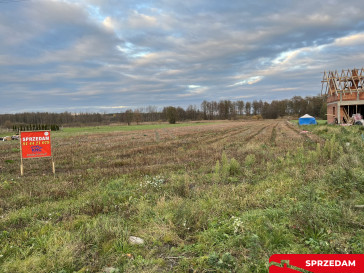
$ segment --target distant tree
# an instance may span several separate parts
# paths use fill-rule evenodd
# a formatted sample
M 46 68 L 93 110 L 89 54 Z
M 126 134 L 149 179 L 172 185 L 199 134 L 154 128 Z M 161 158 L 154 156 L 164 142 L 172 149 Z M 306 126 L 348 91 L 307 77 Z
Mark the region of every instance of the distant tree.
M 194 105 L 189 105 L 186 110 L 186 118 L 190 120 L 197 120 L 198 118 L 198 114 L 197 107 Z
M 177 120 L 185 120 L 186 118 L 186 111 L 182 108 L 181 107 L 177 107 L 176 109 L 177 113 Z
M 207 118 L 208 104 L 208 103 L 205 99 L 201 104 L 201 107 L 203 115 L 203 119 L 206 120 L 207 120 L 208 116 Z
M 214 101 L 210 103 L 210 111 L 211 109 L 210 115 L 210 119 L 213 119 L 217 117 L 219 111 L 218 102 Z
M 247 116 L 250 116 L 251 112 L 251 103 L 250 102 L 246 102 L 245 107 L 245 111 Z
M 124 114 L 124 120 L 128 125 L 128 127 L 131 123 L 133 119 L 133 111 L 131 109 L 127 109 Z
M 145 111 L 146 113 L 146 121 L 158 121 L 156 120 L 160 119 L 160 110 L 158 113 L 158 108 L 155 106 L 148 106 Z
M 258 101 L 254 100 L 252 104 L 253 111 L 253 115 L 257 115 L 261 114 L 262 109 L 263 105 L 263 104 L 262 100 Z
M 231 101 L 227 100 L 220 100 L 218 104 L 218 108 L 219 118 L 222 119 L 229 119 L 230 113 L 230 107 Z
M 244 101 L 239 100 L 235 103 L 237 103 L 238 114 L 241 116 L 243 115 L 244 111 Z
M 236 112 L 237 106 L 236 108 L 236 103 L 234 102 L 229 101 L 228 106 L 229 104 L 229 113 L 230 119 L 234 120 L 236 119 L 237 111 Z
M 288 113 L 291 115 L 300 116 L 306 113 L 307 103 L 307 101 L 303 98 L 300 96 L 295 96 L 289 100 L 288 105 Z
M 13 125 L 11 121 L 10 120 L 6 120 L 4 124 L 4 127 L 8 129 L 11 129 Z
M 139 109 L 135 109 L 137 110 L 134 110 L 133 117 L 134 121 L 138 124 L 142 121 L 142 115 Z
M 287 108 L 288 100 L 282 100 L 278 101 L 273 101 L 275 102 L 275 106 L 277 109 L 277 113 L 278 117 L 282 117 L 286 115 L 287 113 Z
M 175 124 L 177 120 L 177 109 L 175 107 L 169 106 L 170 107 L 165 107 L 163 110 L 163 112 L 165 116 L 165 117 L 170 124 Z
M 326 120 L 327 118 L 327 98 L 325 95 L 322 99 L 321 97 L 321 105 L 320 109 L 319 118 Z
M 270 105 L 268 102 L 264 102 L 263 105 L 262 109 L 262 113 L 261 114 L 263 118 L 270 118 L 268 117 L 269 113 L 269 109 Z

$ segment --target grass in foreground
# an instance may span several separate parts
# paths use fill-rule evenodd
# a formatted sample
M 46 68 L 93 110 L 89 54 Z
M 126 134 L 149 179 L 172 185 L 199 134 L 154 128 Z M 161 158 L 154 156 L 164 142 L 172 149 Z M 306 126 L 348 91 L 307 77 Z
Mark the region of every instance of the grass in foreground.
M 282 121 L 261 121 L 178 128 L 160 130 L 157 137 L 153 131 L 108 133 L 103 136 L 89 135 L 82 139 L 71 136 L 54 139 L 58 174 L 53 178 L 43 160 L 27 162 L 26 177 L 18 178 L 17 145 L 11 142 L 0 146 L 2 151 L 0 182 L 0 272 L 105 272 L 110 269 L 116 272 L 267 272 L 269 256 L 276 253 L 364 253 L 363 211 L 354 209 L 354 205 L 364 204 L 364 159 L 361 127 L 307 126 L 308 134 L 300 134 L 301 130 Z M 138 246 L 130 244 L 128 239 L 131 234 L 145 239 L 145 244 Z M 30 164 L 36 171 L 30 171 Z

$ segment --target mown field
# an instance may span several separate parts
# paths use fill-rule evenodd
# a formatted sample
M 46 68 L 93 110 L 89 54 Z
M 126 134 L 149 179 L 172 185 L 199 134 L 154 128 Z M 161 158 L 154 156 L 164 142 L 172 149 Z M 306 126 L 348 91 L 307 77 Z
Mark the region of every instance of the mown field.
M 283 120 L 264 120 L 195 124 L 183 124 L 178 126 L 142 125 L 131 131 L 119 126 L 72 129 L 52 133 L 53 147 L 56 165 L 56 177 L 52 175 L 50 159 L 24 160 L 25 177 L 20 177 L 19 143 L 15 141 L 0 142 L 0 272 L 268 272 L 268 258 L 275 253 L 364 253 L 364 210 L 354 206 L 364 205 L 364 129 L 357 126 L 346 127 L 327 125 L 301 127 Z M 129 236 L 136 236 L 145 240 L 143 245 L 132 245 Z

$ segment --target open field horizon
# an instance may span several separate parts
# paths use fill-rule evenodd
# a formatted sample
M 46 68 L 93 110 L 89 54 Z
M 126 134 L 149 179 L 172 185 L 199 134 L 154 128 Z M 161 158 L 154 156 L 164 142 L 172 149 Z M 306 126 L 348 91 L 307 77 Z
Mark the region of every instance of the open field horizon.
M 285 120 L 244 120 L 203 123 L 152 126 L 148 125 L 123 130 L 118 126 L 83 128 L 67 128 L 59 132 L 52 132 L 53 151 L 56 165 L 56 174 L 53 178 L 50 159 L 24 160 L 24 177 L 20 177 L 19 142 L 13 141 L 0 143 L 0 268 L 2 272 L 105 272 L 111 268 L 116 272 L 267 272 L 269 255 L 280 253 L 364 253 L 363 211 L 354 209 L 355 205 L 363 204 L 364 178 L 363 131 L 358 126 L 344 127 L 328 125 L 308 126 L 303 129 Z M 144 245 L 133 245 L 128 240 L 129 236 L 137 236 L 144 239 Z

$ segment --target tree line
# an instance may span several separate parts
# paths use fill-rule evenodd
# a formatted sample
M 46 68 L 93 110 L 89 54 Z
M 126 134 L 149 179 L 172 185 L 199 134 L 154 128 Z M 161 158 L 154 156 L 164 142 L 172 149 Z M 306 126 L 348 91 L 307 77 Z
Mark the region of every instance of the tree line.
M 36 112 L 30 112 L 11 114 L 0 114 L 0 126 L 10 129 L 24 127 L 33 125 L 51 124 L 58 126 L 71 126 L 94 125 L 117 123 L 135 123 L 165 121 L 172 123 L 179 121 L 196 120 L 216 120 L 249 118 L 253 117 L 255 118 L 274 119 L 285 116 L 298 117 L 305 114 L 309 114 L 320 119 L 326 119 L 326 97 L 319 96 L 305 97 L 296 96 L 290 99 L 276 100 L 269 102 L 260 100 L 248 101 L 239 100 L 235 101 L 228 100 L 212 101 L 203 101 L 200 106 L 190 105 L 186 108 L 170 106 L 161 108 L 154 106 L 149 106 L 144 108 L 132 109 L 127 109 L 123 112 L 110 114 L 106 113 L 72 113 L 68 112 L 60 113 Z
M 14 125 L 13 124 L 12 129 L 14 132 L 23 131 L 30 131 L 43 130 L 47 130 L 56 131 L 60 130 L 60 129 L 59 125 L 55 124 L 29 124 L 25 125 Z M 9 127 L 8 129 L 10 129 Z

